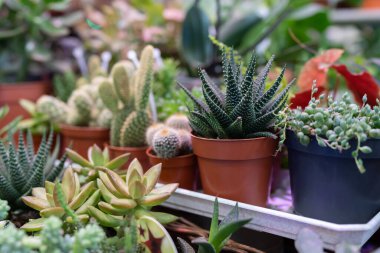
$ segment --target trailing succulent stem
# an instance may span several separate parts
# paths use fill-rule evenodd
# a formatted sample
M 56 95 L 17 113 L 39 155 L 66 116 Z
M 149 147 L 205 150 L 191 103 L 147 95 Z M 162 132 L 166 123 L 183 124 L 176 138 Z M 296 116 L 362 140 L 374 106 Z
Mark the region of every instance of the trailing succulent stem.
M 348 149 L 353 148 L 352 155 L 360 172 L 364 174 L 365 168 L 362 159 L 359 158 L 360 153 L 365 154 L 373 152 L 370 147 L 365 145 L 366 141 L 371 138 L 380 139 L 380 101 L 372 108 L 367 103 L 367 97 L 363 95 L 363 105 L 359 106 L 351 102 L 349 94 L 345 93 L 339 101 L 335 101 L 331 95 L 327 99 L 327 107 L 319 107 L 321 101 L 325 100 L 324 94 L 320 95 L 318 99 L 312 96 L 318 91 L 314 83 L 312 91 L 311 99 L 305 109 L 298 108 L 293 110 L 286 108 L 279 113 L 278 121 L 276 125 L 280 131 L 280 144 L 283 144 L 286 138 L 286 131 L 291 130 L 296 134 L 298 139 L 301 144 L 307 146 L 314 136 L 319 146 L 330 148 L 341 152 Z
M 194 105 L 194 110 L 190 112 L 189 120 L 191 128 L 197 135 L 208 138 L 233 139 L 264 137 L 268 137 L 277 138 L 273 132 L 273 128 L 277 113 L 285 107 L 291 82 L 282 90 L 279 89 L 285 70 L 285 67 L 270 88 L 265 91 L 265 83 L 273 61 L 273 56 L 268 62 L 260 74 L 254 79 L 256 64 L 256 57 L 252 55 L 248 65 L 244 76 L 241 75 L 240 64 L 234 61 L 233 50 L 230 50 L 230 56 L 223 51 L 223 72 L 224 82 L 226 86 L 226 92 L 224 93 L 214 84 L 204 70 L 199 71 L 200 78 L 202 82 L 203 100 L 197 99 L 183 85 L 179 84 L 193 101 Z
M 58 138 L 54 149 L 50 155 L 50 152 L 53 141 L 53 131 L 51 131 L 48 138 L 44 136 L 42 140 L 39 148 L 36 154 L 34 152 L 34 146 L 30 131 L 28 134 L 27 142 L 25 142 L 23 132 L 19 134 L 18 148 L 12 143 L 7 144 L 3 142 L 0 142 L 0 199 L 7 200 L 11 206 L 20 206 L 21 203 L 20 198 L 25 195 L 30 193 L 33 188 L 43 186 L 45 180 L 55 180 L 62 172 L 66 158 L 65 154 L 59 161 L 58 165 L 54 165 L 58 156 L 60 143 Z
M 141 53 L 140 67 L 136 70 L 131 62 L 126 61 L 122 61 L 114 65 L 112 69 L 110 78 L 102 82 L 100 88 L 100 93 L 102 101 L 113 114 L 111 126 L 111 144 L 115 146 L 125 146 L 138 147 L 145 146 L 145 132 L 152 122 L 151 116 L 148 109 L 149 96 L 153 79 L 153 46 L 146 46 Z

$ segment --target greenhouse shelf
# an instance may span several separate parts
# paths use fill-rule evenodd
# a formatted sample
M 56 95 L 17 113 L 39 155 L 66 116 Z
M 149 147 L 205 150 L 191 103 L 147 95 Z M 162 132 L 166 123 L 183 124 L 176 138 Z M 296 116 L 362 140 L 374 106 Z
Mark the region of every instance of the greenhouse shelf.
M 252 221 L 245 226 L 250 229 L 265 232 L 294 240 L 302 229 L 307 228 L 319 235 L 324 244 L 324 249 L 334 250 L 337 245 L 343 242 L 354 245 L 361 246 L 377 231 L 380 226 L 380 212 L 366 224 L 349 224 L 341 225 L 304 217 L 282 211 L 259 207 L 243 203 L 239 203 L 239 210 L 242 218 L 252 218 Z M 215 197 L 201 193 L 182 189 L 178 189 L 162 206 L 206 217 L 212 217 L 213 205 Z M 237 202 L 219 198 L 219 211 L 221 216 L 225 216 Z

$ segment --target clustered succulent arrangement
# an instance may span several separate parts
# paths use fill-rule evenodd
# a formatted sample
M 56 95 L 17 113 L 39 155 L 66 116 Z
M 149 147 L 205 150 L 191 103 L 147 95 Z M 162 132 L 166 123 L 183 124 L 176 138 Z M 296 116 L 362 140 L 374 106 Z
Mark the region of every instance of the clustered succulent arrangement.
M 151 125 L 152 121 L 151 114 L 148 108 L 149 102 L 149 96 L 153 80 L 153 46 L 146 46 L 143 50 L 141 54 L 140 66 L 136 70 L 132 63 L 127 61 L 120 62 L 114 65 L 111 72 L 111 77 L 102 81 L 99 88 L 101 98 L 105 106 L 112 112 L 113 116 L 111 126 L 111 136 L 110 141 L 112 146 L 127 147 L 142 147 L 146 145 L 144 136 L 147 128 Z
M 176 114 L 171 116 L 166 120 L 165 124 L 161 123 L 155 124 L 148 128 L 146 135 L 146 140 L 149 146 L 153 146 L 152 147 L 155 153 L 158 157 L 167 159 L 170 158 L 191 153 L 192 149 L 191 140 L 191 136 L 190 132 L 191 130 L 187 116 L 182 114 Z
M 200 70 L 199 73 L 202 83 L 202 88 L 204 101 L 193 96 L 183 85 L 179 84 L 193 101 L 194 105 L 194 110 L 190 111 L 189 119 L 191 127 L 196 134 L 202 137 L 224 139 L 238 139 L 262 137 L 266 137 L 277 138 L 273 132 L 276 115 L 286 106 L 288 93 L 291 86 L 291 82 L 282 90 L 278 91 L 286 68 L 283 68 L 273 85 L 267 90 L 265 90 L 266 80 L 274 58 L 271 58 L 257 78 L 254 78 L 256 65 L 256 57 L 252 55 L 244 76 L 241 75 L 240 63 L 235 62 L 233 50 L 227 55 L 225 50 L 223 50 L 223 72 L 224 82 L 226 86 L 226 92 L 224 93 L 212 82 L 210 78 L 204 70 Z
M 105 106 L 100 98 L 99 93 L 100 85 L 106 78 L 106 72 L 101 68 L 99 56 L 92 56 L 89 60 L 89 77 L 82 77 L 78 79 L 76 84 L 77 88 L 71 94 L 66 103 L 52 96 L 44 95 L 37 101 L 36 106 L 37 112 L 47 115 L 50 120 L 55 123 L 60 124 L 64 123 L 65 124 L 77 126 L 91 126 L 109 128 L 111 123 L 112 113 Z
M 297 136 L 301 144 L 307 146 L 312 139 L 315 139 L 321 147 L 328 147 L 334 150 L 342 151 L 353 148 L 352 155 L 360 172 L 364 174 L 365 168 L 362 160 L 359 156 L 361 152 L 365 154 L 372 152 L 371 148 L 366 145 L 366 141 L 371 138 L 380 139 L 380 120 L 379 116 L 380 108 L 380 100 L 377 105 L 372 107 L 366 103 L 367 97 L 362 97 L 363 105 L 360 106 L 352 102 L 348 93 L 343 94 L 340 101 L 335 101 L 331 95 L 326 98 L 322 93 L 317 99 L 313 95 L 319 90 L 314 85 L 312 90 L 311 99 L 307 107 L 292 110 L 286 107 L 279 115 L 277 126 L 281 131 L 281 143 L 284 143 L 286 136 L 286 131 L 293 131 Z M 328 102 L 326 107 L 320 106 L 324 101 Z

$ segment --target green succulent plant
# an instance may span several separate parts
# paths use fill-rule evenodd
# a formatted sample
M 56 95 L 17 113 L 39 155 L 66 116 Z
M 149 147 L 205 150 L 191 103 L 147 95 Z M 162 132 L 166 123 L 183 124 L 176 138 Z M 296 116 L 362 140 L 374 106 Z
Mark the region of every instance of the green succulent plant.
M 8 225 L 8 226 L 0 231 L 0 252 L 28 253 L 33 252 L 49 253 L 53 252 L 68 253 L 76 252 L 77 253 L 100 252 L 103 241 L 107 238 L 104 232 L 97 224 L 89 224 L 76 230 L 73 234 L 65 234 L 63 230 L 63 224 L 61 220 L 56 217 L 49 217 L 44 222 L 41 232 L 37 235 L 29 236 L 22 230 L 17 229 L 13 224 Z
M 96 179 L 98 176 L 98 168 L 104 167 L 111 170 L 115 171 L 118 173 L 126 173 L 126 171 L 117 171 L 128 161 L 130 154 L 128 153 L 124 154 L 117 157 L 111 160 L 109 156 L 109 151 L 107 147 L 102 151 L 96 144 L 89 148 L 88 153 L 88 160 L 73 150 L 68 148 L 67 147 L 66 152 L 71 161 L 81 166 L 77 169 L 74 170 L 79 173 L 78 174 L 86 176 L 86 181 L 90 181 Z
M 158 205 L 165 201 L 177 188 L 179 184 L 170 184 L 161 186 L 155 188 L 159 178 L 161 170 L 161 163 L 150 168 L 144 175 L 141 165 L 136 158 L 131 163 L 124 179 L 116 173 L 111 170 L 104 168 L 99 172 L 100 178 L 96 181 L 103 200 L 98 203 L 97 207 L 93 206 L 88 208 L 89 214 L 97 220 L 102 226 L 116 228 L 122 231 L 127 227 L 134 228 L 130 226 L 135 220 L 137 228 L 144 233 L 137 234 L 137 242 L 143 247 L 149 247 L 145 243 L 150 240 L 154 240 L 160 238 L 161 243 L 160 247 L 162 252 L 176 252 L 175 247 L 168 233 L 161 224 L 170 223 L 178 218 L 169 214 L 158 212 L 154 212 L 150 210 L 153 206 Z
M 88 65 L 89 71 L 89 77 L 83 77 L 77 80 L 77 87 L 71 94 L 66 103 L 52 96 L 42 96 L 37 102 L 37 111 L 47 116 L 53 123 L 63 123 L 78 126 L 89 126 L 109 128 L 111 123 L 112 117 L 111 111 L 106 108 L 99 96 L 99 88 L 102 81 L 106 79 L 105 72 L 100 67 L 100 59 L 96 56 L 91 56 Z
M 22 131 L 19 135 L 18 148 L 16 149 L 14 144 L 10 143 L 6 146 L 4 142 L 0 142 L 0 198 L 8 201 L 11 206 L 22 206 L 21 197 L 27 195 L 33 188 L 42 186 L 45 180 L 54 180 L 60 175 L 64 168 L 64 164 L 66 160 L 66 155 L 62 156 L 57 165 L 55 165 L 58 156 L 60 143 L 59 138 L 58 138 L 54 149 L 50 156 L 50 151 L 53 140 L 53 132 L 51 131 L 47 140 L 44 135 L 36 155 L 34 152 L 34 146 L 31 134 L 29 131 L 27 135 L 27 142 L 25 143 Z
M 28 232 L 32 232 L 41 230 L 46 219 L 51 216 L 59 217 L 66 222 L 74 224 L 78 222 L 86 223 L 89 219 L 88 211 L 88 207 L 97 204 L 100 199 L 100 190 L 97 189 L 95 180 L 90 182 L 81 187 L 78 174 L 74 172 L 72 168 L 67 168 L 62 179 L 62 184 L 57 181 L 53 183 L 49 181 L 45 181 L 45 187 L 32 188 L 32 196 L 26 196 L 22 197 L 22 201 L 28 206 L 39 211 L 41 218 L 31 220 L 22 226 L 21 228 Z
M 238 204 L 229 212 L 223 220 L 219 224 L 219 206 L 217 198 L 216 198 L 214 203 L 214 207 L 210 230 L 208 238 L 201 237 L 194 240 L 191 242 L 198 245 L 198 253 L 217 253 L 221 252 L 223 248 L 233 234 L 238 230 L 251 221 L 251 219 L 241 219 L 239 216 L 239 211 Z M 195 252 L 192 247 L 179 237 L 179 243 L 181 247 L 183 253 L 191 253 Z
M 111 72 L 111 78 L 103 81 L 100 87 L 100 95 L 103 102 L 113 114 L 111 126 L 111 145 L 116 146 L 142 147 L 146 145 L 145 140 L 145 132 L 152 122 L 151 116 L 148 109 L 149 97 L 153 80 L 153 46 L 146 46 L 141 53 L 140 67 L 135 72 L 132 63 L 125 61 L 120 62 L 114 65 Z
M 365 167 L 362 160 L 359 157 L 360 153 L 366 154 L 373 152 L 370 147 L 365 145 L 366 141 L 371 138 L 380 139 L 380 101 L 377 99 L 377 105 L 372 107 L 367 104 L 367 95 L 363 96 L 363 105 L 359 106 L 351 101 L 349 94 L 345 93 L 339 101 L 334 101 L 332 96 L 327 97 L 327 107 L 321 107 L 320 105 L 325 99 L 324 93 L 317 98 L 313 97 L 318 90 L 314 84 L 312 90 L 311 99 L 308 105 L 303 109 L 300 108 L 292 110 L 286 107 L 279 115 L 277 126 L 281 131 L 280 137 L 280 144 L 283 144 L 286 138 L 286 131 L 289 130 L 294 132 L 301 144 L 307 146 L 312 138 L 315 138 L 319 146 L 341 151 L 350 149 L 351 147 L 355 148 L 352 155 L 360 172 L 365 173 Z
M 270 59 L 260 74 L 255 78 L 256 57 L 252 55 L 244 77 L 241 75 L 240 64 L 235 62 L 232 49 L 228 57 L 223 50 L 223 75 L 226 86 L 226 92 L 224 93 L 214 84 L 204 70 L 200 70 L 200 78 L 202 82 L 202 88 L 204 101 L 196 98 L 183 85 L 179 84 L 193 101 L 194 105 L 194 110 L 190 111 L 189 119 L 191 128 L 197 135 L 208 138 L 233 139 L 264 137 L 276 138 L 273 128 L 277 113 L 281 111 L 286 105 L 288 93 L 291 83 L 286 86 L 283 90 L 279 91 L 279 87 L 285 71 L 285 67 L 272 86 L 267 90 L 265 90 L 265 83 L 274 58 Z
M 72 93 L 76 88 L 76 83 L 77 79 L 75 75 L 72 71 L 68 71 L 62 74 L 57 74 L 54 76 L 53 83 L 54 93 L 57 98 L 64 102 L 67 102 Z
M 0 139 L 1 141 L 3 137 L 8 134 L 9 135 L 13 135 L 13 134 L 16 129 L 16 127 L 22 119 L 22 117 L 20 116 L 18 116 L 9 123 L 4 126 L 1 128 L 0 129 Z M 6 117 L 9 112 L 9 107 L 6 105 L 0 107 L 0 121 L 4 118 Z
M 54 131 L 59 131 L 59 126 L 55 123 L 51 122 L 48 116 L 42 112 L 38 110 L 37 109 L 37 104 L 29 100 L 25 99 L 20 99 L 19 103 L 24 110 L 28 112 L 29 116 L 29 118 L 25 119 L 22 120 L 18 123 L 17 128 L 23 131 L 27 131 L 28 130 L 32 132 L 32 134 L 43 134 L 43 133 L 48 131 L 52 127 Z

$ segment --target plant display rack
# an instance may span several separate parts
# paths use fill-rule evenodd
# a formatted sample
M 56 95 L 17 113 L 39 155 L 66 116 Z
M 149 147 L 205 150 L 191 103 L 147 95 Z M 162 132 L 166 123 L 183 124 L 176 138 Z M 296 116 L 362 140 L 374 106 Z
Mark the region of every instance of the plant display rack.
M 251 222 L 246 227 L 246 228 L 276 235 L 294 240 L 302 229 L 307 228 L 319 235 L 324 244 L 324 249 L 334 250 L 337 245 L 343 242 L 354 245 L 362 246 L 380 227 L 380 212 L 366 224 L 348 224 L 341 225 L 304 217 L 287 212 L 264 208 L 242 203 L 239 203 L 239 209 L 241 217 L 246 218 L 252 218 Z M 206 217 L 212 217 L 213 204 L 216 197 L 201 193 L 182 189 L 178 189 L 162 206 Z M 219 198 L 219 209 L 220 215 L 224 217 L 233 206 L 237 203 L 230 200 Z

